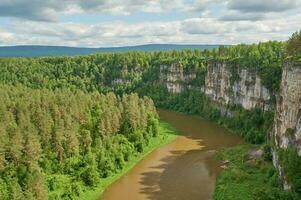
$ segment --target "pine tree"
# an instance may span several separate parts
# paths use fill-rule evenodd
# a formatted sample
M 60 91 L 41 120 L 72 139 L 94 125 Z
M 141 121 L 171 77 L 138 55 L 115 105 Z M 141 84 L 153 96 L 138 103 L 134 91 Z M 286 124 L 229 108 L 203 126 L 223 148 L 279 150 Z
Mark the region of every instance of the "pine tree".
M 71 156 L 77 155 L 78 151 L 79 143 L 77 136 L 78 126 L 72 119 L 71 115 L 67 115 L 66 118 L 65 136 L 64 136 L 66 139 L 66 151 L 68 155 L 68 157 L 73 157 Z
M 289 39 L 287 43 L 286 51 L 289 56 L 301 56 L 301 30 L 298 32 L 293 33 L 293 34 Z
M 89 152 L 91 149 L 92 139 L 90 133 L 90 131 L 85 129 L 81 131 L 82 133 L 82 140 L 84 152 L 85 153 Z
M 8 137 L 7 133 L 5 129 L 5 127 L 1 122 L 0 125 L 0 174 L 2 170 L 4 170 L 6 162 L 5 155 L 5 154 L 7 150 L 6 147 L 7 149 L 8 141 Z
M 8 128 L 9 141 L 8 144 L 8 158 L 13 161 L 13 162 L 17 166 L 20 161 L 22 156 L 23 144 L 24 140 L 20 130 L 19 129 L 16 125 L 12 123 Z
M 29 174 L 29 175 L 26 186 L 26 192 L 27 198 L 25 199 L 29 199 L 31 198 L 35 200 L 46 200 L 47 198 L 47 191 L 44 184 L 44 181 L 42 173 L 41 173 L 37 170 L 36 170 Z
M 42 153 L 40 141 L 36 130 L 32 127 L 29 130 L 24 133 L 25 137 L 24 156 L 26 158 L 24 158 L 27 165 L 30 170 L 35 170 L 39 169 L 39 167 L 38 162 L 41 156 L 41 151 Z

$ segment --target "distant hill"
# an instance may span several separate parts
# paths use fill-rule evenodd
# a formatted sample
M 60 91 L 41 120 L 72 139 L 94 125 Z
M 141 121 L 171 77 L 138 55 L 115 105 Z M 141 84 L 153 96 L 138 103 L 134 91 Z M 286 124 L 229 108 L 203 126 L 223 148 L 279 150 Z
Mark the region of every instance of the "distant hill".
M 0 46 L 0 57 L 31 57 L 52 56 L 68 56 L 85 55 L 94 53 L 105 52 L 114 52 L 137 51 L 167 51 L 171 50 L 194 49 L 212 49 L 217 47 L 220 45 L 187 45 L 165 44 L 147 44 L 149 45 L 129 46 L 121 47 L 99 48 L 80 48 L 76 47 L 54 46 L 34 46 L 30 45 L 20 46 Z

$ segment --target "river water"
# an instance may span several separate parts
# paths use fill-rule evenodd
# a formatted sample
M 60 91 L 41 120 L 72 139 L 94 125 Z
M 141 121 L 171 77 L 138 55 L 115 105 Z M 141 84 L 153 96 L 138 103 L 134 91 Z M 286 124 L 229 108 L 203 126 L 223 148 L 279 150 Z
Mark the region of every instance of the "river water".
M 241 138 L 233 134 L 211 122 L 195 117 L 182 114 L 167 110 L 159 110 L 160 118 L 170 124 L 178 130 L 179 136 L 171 143 L 161 147 L 155 150 L 147 156 L 125 175 L 105 190 L 101 200 L 206 200 L 210 199 L 214 190 L 216 178 L 221 169 L 221 163 L 214 158 L 214 153 L 219 149 L 236 145 L 243 142 Z

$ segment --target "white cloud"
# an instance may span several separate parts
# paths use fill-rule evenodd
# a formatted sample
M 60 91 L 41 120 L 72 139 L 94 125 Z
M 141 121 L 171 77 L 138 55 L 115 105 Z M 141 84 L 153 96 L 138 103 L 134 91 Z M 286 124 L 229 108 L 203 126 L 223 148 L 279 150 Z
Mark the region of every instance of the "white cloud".
M 6 31 L 4 31 L 0 29 L 0 43 L 4 44 L 5 45 L 9 45 L 11 41 L 12 43 L 14 40 L 14 34 Z
M 250 21 L 221 21 L 215 18 L 193 18 L 169 22 L 147 22 L 131 24 L 123 22 L 90 24 L 70 23 L 57 22 L 57 23 L 26 21 L 13 21 L 10 31 L 0 31 L 0 42 L 2 45 L 7 43 L 14 44 L 32 44 L 57 45 L 99 47 L 135 45 L 149 43 L 172 43 L 221 44 L 250 43 L 272 39 L 282 40 L 287 39 L 291 33 L 301 27 L 301 23 L 298 19 L 301 17 L 301 13 L 300 15 L 288 17 L 289 24 L 286 20 L 276 19 L 260 21 L 254 23 Z
M 244 0 L 229 0 L 228 5 L 229 8 L 232 9 L 241 11 L 246 12 L 281 12 L 295 8 L 297 4 L 297 0 L 252 0 L 248 1 Z
M 225 21 L 257 21 L 265 19 L 267 17 L 264 14 L 260 13 L 243 13 L 235 11 L 228 11 L 228 12 L 220 17 L 220 20 Z
M 39 0 L 28 0 L 26 5 L 25 0 L 0 0 L 0 16 L 9 16 L 14 18 L 9 20 L 9 26 L 5 26 L 0 23 L 0 45 L 11 44 L 11 45 L 20 44 L 59 45 L 93 47 L 135 45 L 149 43 L 182 43 L 215 44 L 251 43 L 271 39 L 283 40 L 288 38 L 291 33 L 301 28 L 301 14 L 290 9 L 290 5 L 295 0 L 285 0 L 278 4 L 276 8 L 270 8 L 264 12 L 256 12 L 251 11 L 260 3 L 265 7 L 276 0 L 259 1 L 257 0 L 239 6 L 236 5 L 242 0 L 231 0 L 227 1 L 217 0 L 193 0 L 189 1 L 183 0 L 126 0 L 122 2 L 115 0 L 65 0 L 63 4 L 58 0 L 41 1 Z M 61 14 L 68 15 L 87 13 L 108 13 L 111 15 L 129 15 L 138 12 L 146 12 L 150 13 L 157 12 L 168 12 L 182 13 L 185 19 L 177 20 L 170 20 L 166 17 L 160 21 L 144 21 L 137 23 L 124 21 L 122 16 L 117 17 L 118 21 L 101 22 L 88 24 L 75 22 L 65 22 L 59 21 Z M 25 18 L 31 20 L 25 20 L 20 18 Z
M 181 24 L 181 30 L 186 33 L 191 34 L 215 34 L 217 33 L 226 32 L 228 27 L 227 27 L 225 23 L 222 23 L 214 19 L 209 18 L 205 19 L 199 18 L 192 18 L 194 19 L 190 19 L 184 20 Z
M 190 12 L 197 12 L 205 10 L 211 1 L 207 0 L 194 0 L 190 1 L 182 0 L 122 0 L 124 1 L 116 0 L 67 0 L 61 1 L 63 0 L 0 0 L 0 16 L 5 17 L 11 17 L 31 20 L 36 21 L 49 21 L 53 22 L 59 20 L 59 16 L 63 14 L 67 15 L 83 13 L 92 13 L 116 15 L 130 15 L 139 12 L 145 12 L 150 13 L 171 11 Z

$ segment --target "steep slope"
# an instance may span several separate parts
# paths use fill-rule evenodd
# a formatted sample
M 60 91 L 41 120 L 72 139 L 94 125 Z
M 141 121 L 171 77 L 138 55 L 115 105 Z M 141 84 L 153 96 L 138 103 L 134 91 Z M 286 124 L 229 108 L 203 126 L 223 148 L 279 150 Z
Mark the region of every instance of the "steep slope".
M 274 124 L 274 140 L 276 145 L 281 148 L 296 147 L 300 156 L 301 156 L 301 65 L 299 64 L 286 63 L 284 66 L 283 71 L 281 86 L 277 102 L 275 119 Z
M 262 83 L 261 79 L 254 68 L 248 67 L 237 67 L 234 63 L 211 60 L 207 62 L 207 72 L 205 78 L 205 82 L 201 89 L 202 92 L 211 99 L 221 105 L 226 106 L 229 104 L 239 105 L 248 110 L 255 108 L 260 108 L 267 111 L 271 110 L 274 106 L 272 101 L 270 92 Z M 185 90 L 188 90 L 194 88 L 188 83 L 194 81 L 197 76 L 196 72 L 192 70 L 184 70 L 182 64 L 178 63 L 173 63 L 169 65 L 160 65 L 160 80 L 166 87 L 169 92 L 173 94 L 179 93 Z

